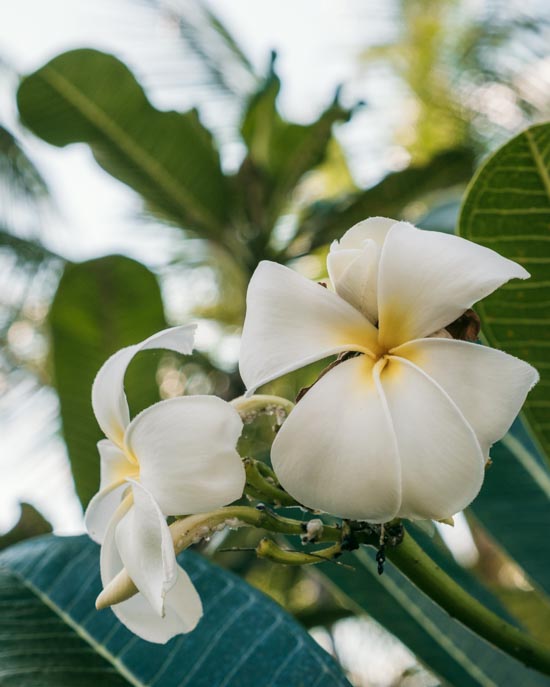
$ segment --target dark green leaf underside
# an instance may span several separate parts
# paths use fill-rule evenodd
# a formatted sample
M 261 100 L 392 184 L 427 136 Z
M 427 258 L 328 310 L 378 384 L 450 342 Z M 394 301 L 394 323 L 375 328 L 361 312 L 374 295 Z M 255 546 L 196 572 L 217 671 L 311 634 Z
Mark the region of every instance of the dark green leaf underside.
M 323 566 L 323 573 L 335 586 L 336 593 L 341 597 L 344 604 L 358 612 L 366 612 L 403 641 L 431 671 L 437 673 L 446 684 L 462 687 L 500 687 L 504 685 L 521 685 L 525 687 L 542 687 L 549 684 L 548 679 L 529 669 L 497 650 L 453 619 L 419 590 L 391 564 L 386 564 L 383 576 L 378 575 L 373 551 L 362 549 L 353 553 L 347 561 L 356 568 L 354 572 L 335 566 Z
M 0 554 L 0 657 L 0 684 L 17 687 L 69 687 L 98 684 L 114 687 L 125 684 L 153 687 L 313 687 L 350 687 L 332 660 L 281 608 L 238 578 L 192 553 L 186 552 L 179 560 L 191 576 L 203 599 L 205 614 L 195 632 L 175 638 L 163 646 L 144 642 L 126 630 L 109 610 L 97 612 L 93 602 L 100 589 L 98 562 L 99 548 L 86 537 L 61 538 L 49 536 L 26 542 Z
M 506 437 L 490 449 L 493 464 L 487 471 L 482 491 L 469 507 L 476 517 L 495 540 L 528 574 L 532 582 L 550 596 L 550 569 L 548 562 L 550 543 L 548 536 L 550 529 L 550 473 L 518 418 Z

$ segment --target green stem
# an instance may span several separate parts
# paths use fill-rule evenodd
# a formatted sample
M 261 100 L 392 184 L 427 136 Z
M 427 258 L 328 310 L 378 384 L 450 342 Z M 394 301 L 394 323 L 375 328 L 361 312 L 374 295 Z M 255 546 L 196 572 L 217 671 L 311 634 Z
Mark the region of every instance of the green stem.
M 170 525 L 170 530 L 176 554 L 203 539 L 218 530 L 226 527 L 239 528 L 245 526 L 251 526 L 282 534 L 293 535 L 300 535 L 304 534 L 306 523 L 283 517 L 264 509 L 260 510 L 246 506 L 229 506 L 204 514 L 198 514 L 180 518 Z M 139 591 L 124 568 L 101 593 L 96 601 L 96 608 L 104 608 L 128 599 L 135 595 Z M 339 541 L 342 533 L 341 529 L 336 527 L 327 525 L 323 527 L 316 541 Z
M 550 675 L 550 651 L 542 644 L 506 622 L 471 596 L 436 564 L 422 549 L 407 532 L 402 543 L 394 548 L 386 548 L 386 557 L 417 586 L 453 617 L 503 651 L 517 659 L 527 666 Z
M 263 538 L 259 543 L 256 549 L 257 556 L 279 564 L 288 565 L 309 565 L 322 563 L 337 558 L 342 552 L 342 548 L 340 543 L 333 544 L 332 546 L 312 552 L 305 552 L 283 549 L 274 542 L 267 538 Z
M 252 458 L 246 458 L 244 462 L 246 473 L 246 481 L 247 485 L 246 490 L 252 496 L 260 500 L 265 500 L 276 505 L 285 506 L 295 506 L 299 505 L 293 498 L 278 485 L 271 471 L 267 466 Z
M 218 528 L 222 526 L 236 527 L 250 526 L 282 534 L 301 536 L 305 531 L 306 523 L 280 516 L 268 510 L 261 510 L 247 506 L 230 506 L 205 514 L 190 516 L 176 521 L 170 527 L 176 553 L 181 551 Z M 325 525 L 319 535 L 318 541 L 339 541 L 341 536 L 341 529 L 334 526 Z

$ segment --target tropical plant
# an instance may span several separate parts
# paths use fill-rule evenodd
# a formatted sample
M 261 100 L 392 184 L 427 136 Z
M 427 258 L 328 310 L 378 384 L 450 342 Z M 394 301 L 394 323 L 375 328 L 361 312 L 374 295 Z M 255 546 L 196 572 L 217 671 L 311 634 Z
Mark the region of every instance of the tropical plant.
M 550 579 L 541 550 L 549 523 L 548 423 L 547 296 L 548 231 L 550 187 L 549 124 L 527 130 L 504 146 L 480 168 L 466 193 L 457 232 L 522 264 L 533 274 L 531 281 L 508 285 L 480 305 L 483 338 L 493 346 L 516 354 L 538 368 L 542 379 L 525 406 L 525 414 L 492 452 L 493 462 L 482 491 L 466 513 L 480 547 L 485 540 L 500 572 L 510 569 L 521 583 L 506 589 L 482 569 L 468 570 L 456 562 L 440 536 L 407 523 L 404 548 L 387 546 L 388 561 L 381 576 L 373 553 L 364 547 L 346 554 L 347 566 L 326 563 L 314 572 L 281 573 L 280 595 L 299 618 L 315 614 L 316 622 L 329 624 L 342 615 L 367 613 L 402 640 L 442 682 L 455 685 L 548 684 L 549 655 L 535 640 L 544 639 L 550 616 Z M 221 323 L 227 333 L 238 331 L 244 318 L 246 286 L 258 263 L 267 259 L 323 277 L 321 263 L 330 242 L 367 215 L 407 216 L 412 203 L 464 185 L 475 165 L 472 147 L 454 134 L 423 159 L 366 190 L 354 187 L 332 129 L 354 115 L 335 98 L 316 121 L 304 126 L 284 120 L 276 106 L 280 85 L 274 62 L 263 80 L 253 75 L 244 55 L 240 61 L 256 91 L 246 97 L 238 131 L 246 152 L 237 171 L 228 174 L 222 167 L 215 139 L 194 109 L 184 113 L 160 111 L 152 106 L 134 75 L 114 56 L 87 49 L 64 53 L 21 81 L 17 98 L 22 123 L 33 133 L 54 146 L 86 143 L 101 167 L 141 196 L 146 213 L 175 229 L 184 258 L 171 269 L 180 270 L 207 264 L 218 282 L 216 300 L 196 313 Z M 290 617 L 244 583 L 206 559 L 187 552 L 180 557 L 207 603 L 200 629 L 163 647 L 153 647 L 131 637 L 106 610 L 97 616 L 92 604 L 99 591 L 96 548 L 84 538 L 62 539 L 50 536 L 7 549 L 0 558 L 5 606 L 13 613 L 3 627 L 4 678 L 60 685 L 101 681 L 105 684 L 258 684 L 347 684 L 332 661 L 314 645 Z M 95 446 L 101 437 L 89 401 L 93 378 L 104 360 L 121 348 L 140 341 L 168 324 L 157 276 L 137 261 L 116 254 L 77 264 L 65 263 L 47 319 L 51 340 L 51 380 L 59 396 L 64 433 L 79 499 L 85 507 L 99 486 L 99 465 Z M 172 354 L 141 353 L 130 368 L 126 384 L 132 415 L 160 398 L 154 375 L 160 361 L 159 380 L 200 378 L 227 399 L 244 391 L 236 371 L 217 364 L 214 356 L 196 355 L 184 364 Z M 255 458 L 247 466 L 248 494 L 256 503 L 272 496 L 277 486 L 265 462 L 281 413 L 272 408 L 254 415 L 241 440 L 240 453 Z M 224 546 L 238 550 L 222 555 L 211 542 L 213 558 L 265 587 L 266 562 L 237 549 L 258 547 L 253 532 L 241 530 L 225 534 Z M 7 230 L 0 235 L 7 250 L 25 266 L 63 265 L 36 240 Z M 11 161 L 27 194 L 44 188 L 11 133 L 5 131 L 6 159 Z M 315 380 L 322 367 L 318 364 L 270 386 L 279 396 L 291 398 Z M 308 574 L 324 602 L 308 609 L 292 601 L 284 590 Z M 344 171 L 345 184 L 325 187 L 317 199 L 305 192 L 312 178 L 330 180 L 326 165 L 331 161 Z M 279 550 L 300 546 L 297 529 L 274 526 L 265 516 L 257 524 L 278 533 Z M 426 217 L 425 227 L 439 229 L 453 226 L 453 208 L 449 216 Z M 223 88 L 229 89 L 225 74 L 214 69 Z M 320 562 L 314 548 L 307 563 Z M 56 641 L 41 631 L 46 623 Z M 218 26 L 235 53 L 236 45 Z

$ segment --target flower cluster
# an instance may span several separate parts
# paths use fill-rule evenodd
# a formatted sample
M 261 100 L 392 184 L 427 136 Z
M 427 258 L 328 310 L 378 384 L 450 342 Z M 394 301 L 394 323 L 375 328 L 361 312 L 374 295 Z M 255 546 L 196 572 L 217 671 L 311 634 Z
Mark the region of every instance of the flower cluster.
M 242 420 L 232 406 L 213 396 L 186 396 L 158 402 L 141 412 L 131 422 L 123 384 L 126 369 L 134 356 L 141 350 L 159 348 L 190 354 L 193 348 L 194 326 L 183 326 L 160 332 L 139 344 L 122 349 L 108 359 L 97 374 L 92 391 L 92 405 L 99 424 L 106 436 L 98 445 L 101 462 L 100 492 L 91 500 L 86 512 L 86 524 L 90 536 L 102 545 L 100 562 L 102 583 L 107 588 L 124 567 L 141 593 L 113 606 L 113 610 L 124 624 L 141 637 L 154 642 L 165 642 L 176 634 L 193 630 L 202 615 L 201 601 L 189 577 L 176 561 L 172 539 L 165 517 L 172 515 L 203 513 L 232 502 L 242 496 L 245 480 L 244 467 L 235 447 L 242 430 Z
M 330 250 L 326 265 L 331 284 L 317 284 L 276 263 L 261 262 L 249 285 L 240 359 L 240 372 L 250 394 L 264 384 L 315 361 L 338 356 L 299 401 L 275 437 L 270 457 L 279 485 L 302 506 L 349 520 L 384 524 L 396 518 L 443 520 L 465 508 L 480 490 L 491 445 L 506 433 L 539 375 L 530 365 L 502 352 L 452 337 L 453 325 L 472 305 L 512 278 L 527 279 L 528 273 L 520 266 L 490 250 L 454 236 L 419 230 L 407 223 L 374 217 L 351 228 Z M 236 446 L 243 425 L 236 407 L 212 396 L 187 396 L 159 402 L 130 420 L 123 384 L 125 371 L 135 353 L 147 348 L 165 348 L 189 355 L 193 346 L 193 327 L 177 327 L 154 335 L 142 343 L 121 350 L 104 363 L 93 384 L 92 401 L 97 420 L 107 438 L 99 442 L 102 485 L 86 511 L 86 523 L 91 536 L 101 545 L 101 573 L 104 589 L 97 606 L 114 603 L 113 610 L 127 627 L 149 641 L 164 642 L 177 633 L 193 630 L 202 615 L 201 600 L 185 571 L 177 564 L 167 517 L 207 513 L 240 499 L 245 487 L 245 471 Z M 124 574 L 141 594 L 133 596 L 116 592 Z

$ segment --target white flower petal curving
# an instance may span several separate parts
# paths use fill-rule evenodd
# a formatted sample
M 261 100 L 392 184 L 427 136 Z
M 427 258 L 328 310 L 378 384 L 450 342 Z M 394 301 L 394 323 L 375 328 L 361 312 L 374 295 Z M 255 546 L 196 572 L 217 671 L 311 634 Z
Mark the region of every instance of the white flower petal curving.
M 402 345 L 393 351 L 394 355 L 404 357 L 419 367 L 442 387 L 459 408 L 476 435 L 486 457 L 491 445 L 504 436 L 522 407 L 528 392 L 539 379 L 538 372 L 529 364 L 504 352 L 469 342 L 445 339 L 430 338 L 412 341 Z
M 124 378 L 126 370 L 134 356 L 142 350 L 159 348 L 171 350 L 184 354 L 191 354 L 193 346 L 195 325 L 185 325 L 164 330 L 153 335 L 142 342 L 119 350 L 104 363 L 96 375 L 92 388 L 92 405 L 98 423 L 105 434 L 112 442 L 120 446 L 123 442 L 124 433 L 130 421 L 128 405 L 124 389 Z
M 330 251 L 327 260 L 327 266 L 331 280 L 338 295 L 359 311 L 372 323 L 376 325 L 378 319 L 377 288 L 378 263 L 380 250 L 374 241 L 367 241 L 361 250 L 348 250 Z
M 251 280 L 247 296 L 247 314 L 242 335 L 240 359 L 240 372 L 249 392 L 278 377 L 308 364 L 340 352 L 350 350 L 377 350 L 377 332 L 374 326 L 354 308 L 333 292 L 278 264 L 264 261 L 257 268 Z
M 121 449 L 108 439 L 102 439 L 97 444 L 98 451 L 100 455 L 100 491 L 109 487 L 113 484 L 122 482 L 128 477 L 136 477 L 139 472 L 139 468 L 137 464 L 131 457 L 126 455 Z
M 112 516 L 120 505 L 129 486 L 125 478 L 117 482 L 114 482 L 98 492 L 90 501 L 86 509 L 85 516 L 85 525 L 88 533 L 92 540 L 99 544 L 102 544 Z
M 109 524 L 101 551 L 100 565 L 102 582 L 105 588 L 124 567 L 117 543 L 127 536 L 142 538 L 147 535 L 148 541 L 140 543 L 143 548 L 130 553 L 123 542 L 125 564 L 129 563 L 134 575 L 133 581 L 141 592 L 145 589 L 149 590 L 149 596 L 157 587 L 150 584 L 151 580 L 160 580 L 163 575 L 157 576 L 152 572 L 158 564 L 150 560 L 143 561 L 143 556 L 151 556 L 156 550 L 156 556 L 161 558 L 163 568 L 169 575 L 169 583 L 162 585 L 163 603 L 159 604 L 157 597 L 153 593 L 153 607 L 144 594 L 140 593 L 128 600 L 112 606 L 113 612 L 126 627 L 145 640 L 157 643 L 165 643 L 178 634 L 189 632 L 195 628 L 202 615 L 202 602 L 188 574 L 176 563 L 173 548 L 169 559 L 170 554 L 163 543 L 167 538 L 163 528 L 168 529 L 165 521 L 151 515 L 155 508 L 154 500 L 145 506 L 140 514 L 134 515 L 124 524 L 126 519 L 135 509 L 131 498 L 127 498 L 114 515 Z M 136 560 L 141 560 L 149 572 L 144 583 L 144 573 L 136 572 L 135 567 Z M 142 526 L 144 518 L 151 521 L 146 523 L 144 533 L 133 531 L 133 526 Z M 133 485 L 134 497 L 140 498 L 136 489 L 140 485 Z M 145 501 L 149 498 L 145 491 L 142 495 Z M 121 525 L 125 531 L 119 534 L 118 529 Z M 161 604 L 163 613 L 159 615 L 158 611 Z M 155 532 L 155 521 L 158 528 Z
M 427 336 L 451 323 L 476 302 L 487 296 L 504 283 L 513 278 L 527 279 L 530 275 L 523 267 L 489 249 L 459 237 L 441 233 L 419 230 L 404 221 L 394 225 L 389 232 L 383 245 L 379 264 L 378 285 L 378 303 L 380 344 L 387 351 L 407 341 Z
M 371 217 L 356 224 L 349 229 L 342 237 L 337 244 L 341 249 L 357 249 L 363 247 L 365 241 L 374 241 L 379 248 L 381 248 L 391 227 L 397 223 L 397 220 L 383 217 Z
M 426 374 L 407 360 L 395 357 L 390 359 L 380 376 L 381 385 L 387 402 L 397 442 L 401 471 L 402 502 L 397 516 L 411 519 L 444 519 L 450 517 L 468 505 L 478 493 L 483 481 L 485 460 L 474 432 L 450 397 Z
M 126 449 L 138 458 L 140 466 L 140 481 L 151 493 L 165 515 L 176 515 L 206 512 L 228 504 L 242 496 L 245 482 L 245 473 L 241 457 L 236 450 L 236 445 L 242 430 L 242 421 L 237 411 L 229 404 L 214 396 L 187 396 L 162 401 L 146 409 L 134 418 L 128 428 L 125 439 Z
M 151 494 L 138 482 L 130 481 L 133 497 L 133 505 L 119 522 L 115 534 L 116 547 L 122 562 L 128 574 L 140 592 L 159 616 L 164 616 L 164 596 L 174 584 L 177 576 L 175 555 L 171 535 L 164 516 Z
M 372 374 L 373 361 L 365 356 L 359 356 L 340 363 L 319 380 L 298 403 L 281 428 L 272 446 L 272 463 L 278 478 L 285 489 L 302 504 L 342 517 L 373 522 L 386 522 L 394 517 L 400 505 L 400 474 L 395 437 L 380 390 Z

